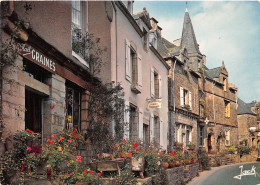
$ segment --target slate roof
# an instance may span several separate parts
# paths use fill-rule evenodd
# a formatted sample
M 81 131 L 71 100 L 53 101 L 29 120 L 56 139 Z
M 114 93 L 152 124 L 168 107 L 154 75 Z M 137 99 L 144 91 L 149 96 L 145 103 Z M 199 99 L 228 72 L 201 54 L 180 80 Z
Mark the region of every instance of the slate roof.
M 220 74 L 221 67 L 216 67 L 218 68 L 209 69 L 205 69 L 205 73 L 206 77 L 211 78 L 211 79 L 218 78 Z
M 188 53 L 200 53 L 200 52 L 197 41 L 196 42 L 196 37 L 194 32 L 192 24 L 188 11 L 186 11 L 185 14 L 183 26 L 181 41 L 181 48 L 185 48 L 184 47 L 187 49 Z
M 239 98 L 238 99 L 238 103 L 237 101 L 238 105 L 237 112 L 238 115 L 247 114 L 258 115 L 253 112 L 251 110 L 252 107 L 255 106 L 255 102 L 247 103 L 246 103 L 242 100 Z

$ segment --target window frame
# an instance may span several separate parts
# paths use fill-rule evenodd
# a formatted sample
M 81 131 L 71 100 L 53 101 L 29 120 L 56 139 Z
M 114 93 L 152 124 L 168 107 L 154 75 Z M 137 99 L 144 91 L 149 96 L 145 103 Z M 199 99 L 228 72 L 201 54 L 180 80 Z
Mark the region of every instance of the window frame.
M 85 17 L 87 14 L 85 10 L 87 9 L 86 6 L 88 6 L 88 2 L 83 1 L 71 1 L 71 44 L 73 45 L 74 34 L 75 34 L 73 30 L 78 28 L 83 35 L 87 30 L 87 25 L 83 23 L 85 23 Z M 84 57 L 80 55 L 80 54 L 73 50 L 73 46 L 72 49 L 72 56 L 76 58 L 81 63 L 89 68 L 90 67 L 88 62 L 84 59 Z M 80 18 L 79 24 L 73 21 L 73 11 L 78 11 L 79 15 L 79 20 Z M 74 2 L 75 2 L 79 3 L 80 9 L 81 10 L 79 10 L 73 6 L 74 4 Z M 89 54 L 87 49 L 85 49 L 84 54 L 84 55 L 88 55 Z

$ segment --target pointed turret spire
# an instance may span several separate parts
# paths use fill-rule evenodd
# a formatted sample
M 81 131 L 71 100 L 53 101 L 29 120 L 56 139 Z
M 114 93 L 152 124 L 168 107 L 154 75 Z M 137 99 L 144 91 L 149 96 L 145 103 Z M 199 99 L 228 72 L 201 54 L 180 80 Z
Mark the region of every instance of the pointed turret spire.
M 186 10 L 184 20 L 182 33 L 181 44 L 181 48 L 185 48 L 184 47 L 187 49 L 188 53 L 200 53 L 197 41 L 196 40 L 196 39 L 192 24 L 187 7 Z

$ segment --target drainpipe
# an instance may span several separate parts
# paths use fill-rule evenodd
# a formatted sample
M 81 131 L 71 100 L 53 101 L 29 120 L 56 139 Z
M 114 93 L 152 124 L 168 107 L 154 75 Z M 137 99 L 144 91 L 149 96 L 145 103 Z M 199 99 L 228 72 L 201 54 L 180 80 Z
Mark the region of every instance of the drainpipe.
M 115 51 L 116 49 L 115 53 L 116 51 L 116 85 L 118 81 L 118 50 L 117 52 L 118 48 L 117 50 L 118 46 L 118 42 L 117 44 L 118 40 L 117 36 L 118 38 L 117 31 L 117 10 L 115 5 L 114 2 L 111 2 L 113 7 L 115 11 L 115 33 L 116 37 L 115 35 L 116 39 L 115 37 L 116 41 L 116 46 Z
M 216 159 L 216 139 L 217 141 L 216 134 L 216 127 L 215 114 L 214 99 L 215 94 L 214 96 L 214 89 L 215 83 L 213 80 L 212 85 L 213 99 L 213 107 L 214 121 L 215 133 L 214 131 L 215 139 L 214 137 L 215 151 L 215 161 Z
M 175 115 L 176 117 L 175 112 L 175 92 L 174 94 L 175 88 L 175 76 L 174 78 L 175 72 L 176 60 L 175 58 L 173 69 L 173 74 L 172 75 L 173 79 L 173 83 L 172 81 L 173 85 L 173 90 L 172 94 L 174 95 L 174 100 L 173 98 L 174 102 L 173 101 L 174 104 L 173 116 L 173 120 L 174 126 L 175 124 Z M 175 129 L 175 126 L 173 127 L 172 123 L 171 125 L 171 133 L 173 133 L 173 129 Z M 171 145 L 171 149 L 173 150 L 174 143 L 172 141 Z M 174 134 L 174 139 L 176 142 L 176 134 Z M 172 137 L 172 135 L 170 136 Z M 172 138 L 170 139 L 172 140 Z

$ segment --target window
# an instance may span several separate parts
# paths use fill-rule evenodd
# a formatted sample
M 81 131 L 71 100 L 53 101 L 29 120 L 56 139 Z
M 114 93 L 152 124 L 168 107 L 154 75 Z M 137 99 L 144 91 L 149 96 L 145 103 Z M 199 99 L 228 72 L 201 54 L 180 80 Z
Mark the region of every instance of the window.
M 154 72 L 154 87 L 155 97 L 156 99 L 159 98 L 159 78 L 158 73 Z
M 182 87 L 180 87 L 180 105 L 183 107 L 187 108 L 188 110 L 192 109 L 192 96 L 191 92 L 187 90 Z
M 227 91 L 227 79 L 225 78 L 223 78 L 224 87 L 224 91 Z
M 203 138 L 203 126 L 199 126 L 199 146 L 203 146 L 204 145 Z
M 125 43 L 125 74 L 126 80 L 128 80 L 131 84 L 131 90 L 136 93 L 141 93 L 142 85 L 142 68 L 141 55 L 137 53 L 133 43 L 130 44 L 128 40 L 126 38 Z
M 225 101 L 224 99 L 225 107 L 225 117 L 228 117 L 229 119 L 230 115 L 230 102 L 229 101 Z
M 67 118 L 66 123 L 67 121 L 67 127 L 72 128 L 76 128 L 80 130 L 81 128 L 81 107 L 81 92 L 75 88 L 66 86 L 66 114 Z
M 137 139 L 138 137 L 138 112 L 136 107 L 132 105 L 130 105 L 129 116 L 129 135 L 130 139 L 134 138 Z
M 130 48 L 130 68 L 131 78 L 132 84 L 137 84 L 138 73 L 137 62 L 137 55 L 133 48 Z
M 72 55 L 82 63 L 87 66 L 89 67 L 89 65 L 85 60 L 87 53 L 86 43 L 86 39 L 84 35 L 85 31 L 84 26 L 84 8 L 85 2 L 81 1 L 72 1 Z
M 226 146 L 230 146 L 230 130 L 229 130 L 225 132 L 225 144 Z
M 154 141 L 155 147 L 159 148 L 160 146 L 160 121 L 159 117 L 155 116 L 154 117 Z
M 149 146 L 150 142 L 150 134 L 149 125 L 145 124 L 143 124 L 143 143 L 147 146 Z
M 153 67 L 151 69 L 151 95 L 152 98 L 160 99 L 161 97 L 162 89 L 161 85 L 162 87 L 162 82 L 161 77 L 158 73 L 158 72 L 155 71 Z

